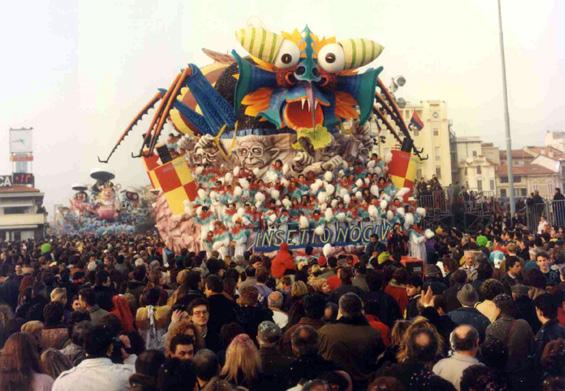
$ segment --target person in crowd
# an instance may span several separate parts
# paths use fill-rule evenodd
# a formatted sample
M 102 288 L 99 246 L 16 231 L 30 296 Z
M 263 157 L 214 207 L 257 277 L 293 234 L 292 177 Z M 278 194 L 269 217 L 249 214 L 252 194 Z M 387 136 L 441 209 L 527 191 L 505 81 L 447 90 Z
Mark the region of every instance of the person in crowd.
M 209 313 L 210 313 L 208 300 L 202 297 L 197 297 L 190 302 L 187 312 L 190 320 L 194 325 L 198 332 L 198 336 L 202 338 L 204 342 L 204 346 L 219 346 L 218 335 L 208 332 Z
M 167 330 L 167 325 L 170 315 L 170 309 L 167 305 L 159 306 L 159 302 L 161 295 L 161 288 L 149 288 L 142 294 L 142 302 L 144 306 L 137 309 L 135 323 L 145 342 L 146 349 L 157 349 L 163 346 L 164 336 Z
M 231 322 L 235 321 L 239 307 L 235 302 L 224 295 L 224 287 L 221 278 L 213 274 L 208 276 L 205 281 L 205 287 L 204 292 L 208 301 L 209 315 L 209 319 L 207 323 L 207 334 L 218 336 L 222 326 Z M 207 348 L 217 352 L 221 347 L 220 342 L 218 338 L 208 338 L 206 344 Z
M 505 293 L 504 285 L 500 281 L 493 278 L 489 278 L 482 283 L 479 288 L 479 296 L 482 301 L 480 303 L 476 304 L 475 308 L 482 314 L 487 317 L 490 323 L 494 322 L 497 318 L 499 313 L 497 308 L 493 301 L 494 297 L 500 294 Z
M 512 299 L 508 294 L 501 294 L 492 299 L 499 311 L 499 315 L 496 321 L 489 325 L 486 330 L 486 338 L 495 338 L 503 342 L 508 350 L 508 359 L 506 368 L 506 372 L 512 384 L 515 389 L 522 389 L 531 385 L 533 368 L 532 363 L 532 358 L 534 354 L 534 336 L 531 328 L 525 320 L 521 319 L 515 319 L 516 308 Z
M 419 312 L 418 303 L 420 299 L 422 291 L 423 283 L 422 277 L 416 274 L 412 274 L 408 279 L 406 285 L 406 291 L 408 299 L 409 299 L 406 310 L 406 319 L 410 319 L 418 316 Z
M 492 368 L 487 367 L 480 364 L 469 366 L 463 372 L 460 384 L 460 391 L 493 390 L 509 390 L 506 378 Z
M 257 288 L 253 286 L 247 286 L 240 290 L 239 306 L 241 307 L 237 315 L 237 321 L 242 325 L 243 329 L 249 336 L 253 336 L 253 339 L 257 334 L 257 330 L 260 323 L 264 321 L 273 321 L 273 314 L 271 310 L 259 306 L 258 298 L 259 292 Z
M 558 339 L 565 339 L 565 328 L 557 322 L 557 312 L 559 304 L 557 298 L 549 294 L 544 294 L 537 297 L 534 302 L 536 314 L 541 324 L 541 327 L 535 336 L 536 364 L 540 360 L 544 348 L 550 341 Z
M 472 282 L 477 279 L 478 273 L 477 256 L 477 252 L 469 250 L 464 252 L 464 262 L 460 269 L 464 271 L 467 275 L 467 281 Z
M 279 347 L 282 335 L 281 329 L 275 323 L 268 321 L 264 321 L 259 325 L 257 339 L 262 366 L 263 376 L 269 378 L 273 385 L 283 388 L 287 385 L 286 375 L 293 360 L 290 356 L 282 354 Z
M 232 341 L 228 347 L 226 353 L 225 363 L 221 369 L 220 376 L 235 386 L 242 386 L 252 390 L 268 389 L 263 387 L 262 380 L 264 379 L 262 375 L 261 362 L 260 354 L 253 341 L 247 334 L 238 334 Z
M 160 368 L 157 377 L 157 389 L 160 391 L 178 391 L 193 390 L 197 380 L 191 364 L 188 362 L 173 358 L 166 361 Z
M 490 323 L 487 317 L 477 310 L 475 306 L 479 299 L 479 296 L 471 284 L 465 284 L 459 291 L 457 294 L 457 298 L 461 305 L 461 307 L 447 313 L 449 317 L 456 325 L 461 325 L 465 324 L 473 326 L 479 333 L 481 340 L 484 340 L 485 332 Z
M 220 369 L 220 364 L 217 355 L 212 351 L 208 349 L 201 349 L 193 356 L 192 364 L 196 377 L 198 389 L 203 390 L 211 382 L 213 378 L 219 375 Z
M 179 334 L 172 338 L 169 347 L 170 357 L 178 359 L 178 360 L 190 362 L 192 360 L 195 353 L 195 344 L 193 338 L 185 334 Z
M 521 272 L 523 263 L 518 256 L 508 256 L 505 261 L 506 273 L 501 277 L 500 281 L 505 285 L 506 293 L 510 294 L 512 286 L 522 283 L 522 277 Z
M 288 323 L 288 314 L 283 311 L 282 308 L 284 300 L 284 297 L 282 293 L 278 291 L 274 291 L 269 294 L 267 301 L 268 307 L 273 313 L 273 320 L 281 329 L 285 327 Z
M 542 273 L 545 279 L 545 286 L 554 286 L 559 284 L 560 282 L 559 272 L 551 268 L 551 259 L 549 254 L 545 251 L 541 251 L 536 254 L 536 263 L 539 269 Z
M 79 304 L 81 309 L 88 312 L 90 314 L 90 318 L 94 325 L 98 325 L 101 321 L 104 316 L 109 312 L 103 309 L 97 304 L 95 291 L 91 288 L 84 288 L 79 291 Z
M 53 384 L 53 391 L 57 391 L 76 390 L 76 389 L 97 391 L 100 390 L 127 390 L 129 386 L 129 378 L 134 372 L 135 355 L 129 355 L 124 348 L 120 347 L 120 352 L 124 360 L 124 364 L 114 364 L 109 357 L 113 348 L 118 346 L 115 343 L 115 336 L 110 329 L 102 325 L 97 325 L 92 328 L 85 338 L 84 346 L 86 357 L 80 364 L 66 371 L 62 372 Z
M 292 354 L 291 345 L 291 339 L 295 330 L 301 326 L 306 325 L 313 327 L 316 330 L 320 329 L 324 324 L 322 318 L 324 314 L 326 302 L 325 298 L 320 294 L 311 294 L 304 297 L 303 303 L 304 305 L 304 316 L 300 318 L 297 323 L 287 328 L 282 339 L 282 348 L 284 353 L 289 355 Z
M 433 372 L 453 384 L 457 390 L 460 390 L 460 382 L 464 370 L 470 366 L 480 364 L 476 357 L 479 350 L 479 335 L 476 329 L 468 325 L 460 325 L 451 334 L 449 342 L 453 353 L 451 357 L 445 358 L 438 361 L 433 367 Z
M 29 390 L 34 391 L 47 391 L 51 390 L 53 383 L 53 378 L 43 371 L 38 358 L 36 346 L 34 342 L 30 336 L 24 333 L 13 333 L 6 341 L 0 355 L 0 390 L 11 391 Z
M 48 348 L 41 353 L 40 358 L 40 363 L 43 371 L 54 379 L 55 379 L 64 371 L 68 370 L 73 366 L 70 360 L 62 353 L 58 350 L 52 348 Z
M 130 376 L 129 380 L 129 384 L 132 391 L 157 391 L 157 378 L 159 373 L 159 369 L 164 365 L 166 360 L 164 354 L 158 350 L 146 350 L 139 355 L 135 363 L 135 373 Z
M 350 292 L 343 295 L 339 301 L 339 313 L 336 323 L 323 325 L 318 331 L 320 338 L 320 353 L 326 359 L 335 363 L 352 376 L 353 380 L 359 388 L 367 385 L 371 372 L 374 368 L 375 358 L 385 349 L 379 332 L 370 326 L 363 314 L 363 304 L 361 298 L 354 293 Z

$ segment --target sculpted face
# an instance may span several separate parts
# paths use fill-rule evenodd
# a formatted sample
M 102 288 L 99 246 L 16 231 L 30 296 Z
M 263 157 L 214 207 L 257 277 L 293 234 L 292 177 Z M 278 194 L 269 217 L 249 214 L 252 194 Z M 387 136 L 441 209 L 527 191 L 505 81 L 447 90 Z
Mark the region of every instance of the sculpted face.
M 258 168 L 262 168 L 268 165 L 280 155 L 280 150 L 274 146 L 271 139 L 268 137 L 258 137 L 248 138 L 239 143 L 233 152 L 234 157 L 240 166 L 250 169 Z

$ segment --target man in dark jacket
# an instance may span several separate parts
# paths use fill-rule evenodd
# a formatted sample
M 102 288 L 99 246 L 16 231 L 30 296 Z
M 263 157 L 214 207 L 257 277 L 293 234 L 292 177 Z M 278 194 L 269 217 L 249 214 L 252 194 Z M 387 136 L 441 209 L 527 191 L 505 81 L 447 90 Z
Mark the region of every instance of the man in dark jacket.
M 515 319 L 513 315 L 516 311 L 515 305 L 511 297 L 506 294 L 499 294 L 493 300 L 500 313 L 496 321 L 489 325 L 486 331 L 486 338 L 495 338 L 504 343 L 508 350 L 508 359 L 506 365 L 506 372 L 511 385 L 511 389 L 521 390 L 528 389 L 531 385 L 533 380 L 532 373 L 533 366 L 531 361 L 534 351 L 534 335 L 527 321 L 520 319 Z
M 299 326 L 307 325 L 313 327 L 316 331 L 323 326 L 325 322 L 322 320 L 326 303 L 324 296 L 317 294 L 310 294 L 305 296 L 303 301 L 304 309 L 304 316 L 299 319 L 298 323 L 288 328 L 284 334 L 282 340 L 282 349 L 284 354 L 291 354 L 291 339 L 294 332 Z
M 221 327 L 226 324 L 235 321 L 237 312 L 239 310 L 239 306 L 234 302 L 226 297 L 223 293 L 223 284 L 221 279 L 215 275 L 210 275 L 206 278 L 205 285 L 205 294 L 208 300 L 210 314 L 208 324 L 208 332 L 216 335 L 220 334 Z M 216 352 L 222 348 L 221 343 L 216 346 L 208 346 L 206 347 Z
M 320 340 L 320 353 L 324 358 L 333 362 L 350 374 L 357 388 L 365 388 L 370 376 L 375 367 L 377 357 L 384 349 L 380 332 L 371 327 L 363 315 L 363 304 L 360 297 L 353 293 L 346 293 L 339 300 L 338 320 L 332 324 L 327 324 L 319 330 Z
M 539 363 L 545 345 L 550 341 L 561 338 L 565 339 L 565 328 L 560 325 L 557 320 L 558 303 L 554 296 L 547 294 L 543 294 L 534 299 L 536 314 L 542 325 L 541 327 L 535 336 L 535 344 L 536 358 L 535 362 Z
M 319 336 L 315 329 L 310 326 L 302 325 L 295 329 L 291 339 L 292 351 L 297 358 L 291 363 L 288 373 L 288 386 L 293 387 L 298 384 L 303 384 L 309 380 L 315 379 L 327 372 L 331 372 L 338 369 L 334 363 L 325 359 L 318 353 L 319 341 Z
M 379 309 L 377 316 L 381 321 L 391 328 L 393 327 L 396 320 L 401 319 L 401 312 L 397 302 L 393 297 L 383 291 L 382 287 L 384 279 L 383 273 L 369 268 L 366 273 L 366 280 L 369 288 L 369 292 L 365 293 L 363 297 L 364 302 L 367 303 L 373 301 L 377 302 L 377 305 Z
M 490 323 L 487 317 L 480 313 L 474 306 L 478 302 L 479 298 L 478 294 L 471 284 L 466 284 L 457 292 L 457 298 L 462 307 L 461 307 L 449 312 L 448 315 L 453 322 L 457 325 L 467 324 L 473 326 L 478 331 L 482 341 L 484 340 L 485 332 Z
M 239 301 L 241 306 L 236 316 L 236 321 L 242 326 L 244 330 L 249 336 L 256 337 L 259 324 L 264 321 L 273 321 L 273 312 L 269 309 L 263 308 L 258 305 L 259 291 L 255 286 L 245 286 L 240 291 L 240 296 Z
M 277 389 L 285 389 L 288 381 L 287 376 L 290 366 L 294 359 L 281 353 L 278 347 L 282 335 L 281 330 L 274 322 L 264 321 L 258 327 L 257 341 L 259 345 L 259 353 L 261 358 L 262 368 L 262 375 L 268 378 L 272 384 L 277 386 Z

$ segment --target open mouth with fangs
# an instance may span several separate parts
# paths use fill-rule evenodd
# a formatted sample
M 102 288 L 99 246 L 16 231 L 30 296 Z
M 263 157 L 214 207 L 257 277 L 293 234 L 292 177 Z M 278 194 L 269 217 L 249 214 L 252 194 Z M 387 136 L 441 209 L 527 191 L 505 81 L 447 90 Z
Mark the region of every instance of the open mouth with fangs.
M 329 101 L 310 83 L 304 83 L 289 90 L 286 95 L 286 104 L 283 110 L 283 117 L 286 124 L 289 128 L 296 129 L 301 129 L 314 128 L 318 125 L 323 124 L 324 116 L 322 106 L 330 106 Z

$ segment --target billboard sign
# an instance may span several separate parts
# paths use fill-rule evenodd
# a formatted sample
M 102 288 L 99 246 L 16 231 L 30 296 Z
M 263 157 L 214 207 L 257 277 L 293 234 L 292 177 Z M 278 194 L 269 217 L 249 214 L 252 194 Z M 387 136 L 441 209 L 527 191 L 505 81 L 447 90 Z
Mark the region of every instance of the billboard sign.
M 12 129 L 11 127 L 9 141 L 10 145 L 10 154 L 30 154 L 33 152 L 32 143 L 32 132 L 33 128 L 28 128 Z
M 12 185 L 12 176 L 10 175 L 0 175 L 0 188 L 9 187 L 13 186 Z

